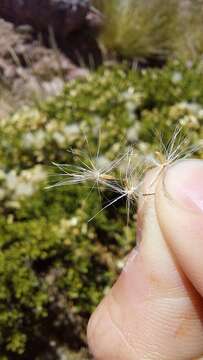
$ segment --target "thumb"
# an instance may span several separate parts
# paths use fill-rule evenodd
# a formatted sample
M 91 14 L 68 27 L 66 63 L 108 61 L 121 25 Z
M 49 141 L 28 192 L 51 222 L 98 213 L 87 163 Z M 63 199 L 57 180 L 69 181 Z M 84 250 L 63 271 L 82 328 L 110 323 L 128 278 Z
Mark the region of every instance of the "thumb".
M 138 360 L 142 359 L 151 360 L 188 360 L 200 358 L 203 354 L 203 328 L 200 314 L 203 313 L 203 300 L 189 280 L 182 270 L 183 261 L 181 252 L 176 255 L 178 249 L 175 242 L 180 240 L 185 225 L 183 218 L 180 229 L 178 220 L 172 232 L 173 223 L 171 219 L 170 210 L 173 214 L 174 222 L 182 211 L 178 206 L 175 211 L 173 206 L 169 201 L 170 196 L 166 195 L 165 187 L 170 186 L 167 182 L 169 175 L 171 183 L 173 175 L 178 182 L 174 165 L 174 175 L 166 174 L 164 185 L 161 181 L 157 186 L 155 197 L 145 197 L 139 209 L 138 215 L 139 235 L 142 244 L 130 254 L 126 265 L 118 280 L 92 316 L 88 326 L 88 342 L 95 359 L 100 360 Z M 145 182 L 146 192 L 155 177 L 153 173 L 147 176 Z M 170 236 L 176 236 L 176 230 L 180 236 L 171 240 Z M 196 224 L 191 223 L 190 233 Z M 201 236 L 196 233 L 199 242 Z M 193 246 L 189 251 L 193 251 Z
M 199 160 L 187 160 L 178 163 L 170 168 L 163 180 L 159 185 L 159 190 L 156 197 L 156 205 L 159 223 L 163 234 L 169 246 L 172 250 L 183 271 L 203 298 L 203 161 Z

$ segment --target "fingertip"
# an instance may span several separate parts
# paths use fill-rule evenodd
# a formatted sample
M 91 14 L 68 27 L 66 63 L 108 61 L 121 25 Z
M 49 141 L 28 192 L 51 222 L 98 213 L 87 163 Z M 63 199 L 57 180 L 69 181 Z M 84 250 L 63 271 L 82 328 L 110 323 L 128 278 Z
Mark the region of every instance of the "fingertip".
M 169 168 L 164 174 L 157 187 L 155 200 L 157 215 L 160 227 L 168 245 L 175 257 L 178 264 L 197 290 L 203 295 L 203 269 L 202 265 L 203 247 L 203 160 L 185 160 L 178 162 Z
M 199 213 L 203 213 L 203 161 L 196 159 L 192 159 L 179 162 L 171 167 L 166 173 L 166 176 L 163 177 L 163 189 L 167 197 L 177 205 L 178 205 L 184 208 L 188 211 L 193 211 Z

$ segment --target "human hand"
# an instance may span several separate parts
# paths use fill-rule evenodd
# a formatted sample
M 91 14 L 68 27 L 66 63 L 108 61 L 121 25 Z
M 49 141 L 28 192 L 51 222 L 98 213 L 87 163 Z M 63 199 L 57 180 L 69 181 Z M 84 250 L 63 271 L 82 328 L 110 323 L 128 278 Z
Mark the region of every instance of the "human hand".
M 126 265 L 118 280 L 92 316 L 88 326 L 88 340 L 90 348 L 96 360 L 184 360 L 203 359 L 203 160 L 187 160 L 175 164 L 166 171 L 163 178 L 156 185 L 155 196 L 142 198 L 138 214 L 138 233 L 141 240 L 140 246 L 130 254 Z M 147 174 L 145 184 L 146 192 L 152 178 L 153 174 Z

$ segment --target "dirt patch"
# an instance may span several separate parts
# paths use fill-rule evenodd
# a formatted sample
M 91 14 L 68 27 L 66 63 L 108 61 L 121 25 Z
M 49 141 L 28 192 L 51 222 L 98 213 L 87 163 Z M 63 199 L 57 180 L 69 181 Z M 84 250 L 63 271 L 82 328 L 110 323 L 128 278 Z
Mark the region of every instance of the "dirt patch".
M 66 81 L 79 77 L 83 77 L 88 75 L 88 70 L 77 66 L 65 55 L 57 47 L 53 34 L 50 33 L 50 48 L 45 46 L 39 34 L 37 37 L 31 27 L 27 26 L 14 27 L 14 25 L 1 19 L 0 20 L 0 117 L 5 116 L 8 112 L 13 111 L 20 105 L 28 103 L 36 99 L 54 95 L 60 92 Z

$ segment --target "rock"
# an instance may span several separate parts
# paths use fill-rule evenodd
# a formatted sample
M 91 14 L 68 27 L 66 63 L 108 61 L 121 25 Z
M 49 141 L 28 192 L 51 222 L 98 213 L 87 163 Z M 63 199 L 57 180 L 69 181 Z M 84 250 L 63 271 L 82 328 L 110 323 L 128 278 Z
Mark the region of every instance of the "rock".
M 33 37 L 32 28 L 35 32 L 35 35 L 40 32 L 43 43 L 48 47 L 57 47 L 63 51 L 74 63 L 80 66 L 86 65 L 92 68 L 96 67 L 102 63 L 102 54 L 96 38 L 99 31 L 102 25 L 102 16 L 100 12 L 90 5 L 90 0 L 0 0 L 1 4 L 0 11 L 0 15 L 4 20 L 9 21 L 17 26 L 16 30 L 18 34 Z

